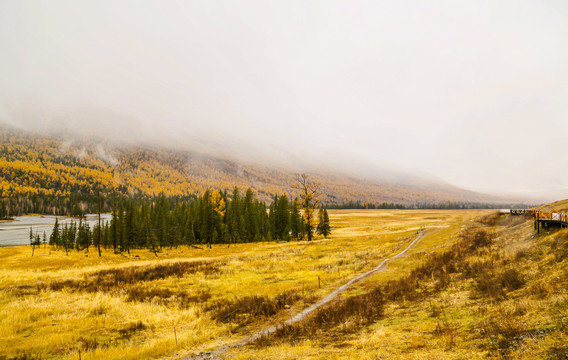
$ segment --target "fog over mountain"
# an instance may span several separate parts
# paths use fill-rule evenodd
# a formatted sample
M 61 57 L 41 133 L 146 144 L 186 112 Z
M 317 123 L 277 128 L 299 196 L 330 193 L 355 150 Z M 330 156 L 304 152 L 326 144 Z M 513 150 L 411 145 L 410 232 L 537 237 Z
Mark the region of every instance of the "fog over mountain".
M 446 2 L 395 1 L 226 2 L 168 1 L 56 1 L 44 2 L 3 0 L 0 9 L 0 121 L 35 131 L 101 136 L 118 142 L 155 144 L 279 166 L 292 166 L 300 170 L 321 169 L 404 183 L 420 182 L 424 186 L 446 186 L 445 182 L 476 191 L 542 199 L 567 197 L 568 151 L 564 137 L 568 130 L 568 76 L 567 65 L 568 5 L 562 1 Z

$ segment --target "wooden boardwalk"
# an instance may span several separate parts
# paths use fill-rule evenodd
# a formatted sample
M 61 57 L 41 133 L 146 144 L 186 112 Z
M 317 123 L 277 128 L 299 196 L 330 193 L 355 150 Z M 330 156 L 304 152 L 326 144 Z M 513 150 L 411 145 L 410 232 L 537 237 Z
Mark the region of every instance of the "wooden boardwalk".
M 510 210 L 501 210 L 501 213 L 509 213 L 512 215 L 518 215 L 531 214 L 534 218 L 534 226 L 536 231 L 540 233 L 541 228 L 558 227 L 563 228 L 568 226 L 568 213 L 546 212 L 546 211 L 527 209 L 512 209 Z
M 547 228 L 550 226 L 559 227 L 561 228 L 568 227 L 568 213 L 557 213 L 541 211 L 536 210 L 534 214 L 535 224 L 535 228 L 539 233 L 542 226 L 543 227 Z

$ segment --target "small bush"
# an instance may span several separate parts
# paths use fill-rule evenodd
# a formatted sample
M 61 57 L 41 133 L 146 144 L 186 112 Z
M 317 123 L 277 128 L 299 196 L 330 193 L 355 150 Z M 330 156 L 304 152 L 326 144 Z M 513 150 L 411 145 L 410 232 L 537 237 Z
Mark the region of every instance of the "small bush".
M 516 290 L 522 287 L 525 283 L 525 281 L 517 270 L 512 269 L 508 269 L 500 275 L 500 285 L 510 290 Z
M 547 354 L 547 358 L 550 359 L 568 359 L 568 346 L 554 346 L 549 349 Z
M 443 338 L 446 349 L 450 349 L 454 347 L 456 341 L 456 337 L 457 331 L 456 326 L 450 323 L 445 316 L 442 320 L 438 322 L 434 331 L 433 330 L 433 335 Z
M 112 342 L 110 339 L 106 341 L 102 341 L 99 339 L 93 338 L 95 337 L 87 338 L 82 337 L 78 339 L 79 348 L 83 351 L 91 351 L 102 348 L 106 348 L 110 347 Z
M 493 234 L 491 234 L 485 230 L 477 227 L 467 227 L 461 234 L 461 241 L 458 245 L 459 250 L 466 250 L 472 251 L 482 247 L 485 247 L 491 245 L 493 241 Z
M 480 223 L 489 226 L 494 226 L 500 223 L 506 215 L 502 215 L 498 212 L 488 215 L 484 216 L 477 220 Z
M 121 330 L 118 331 L 121 333 L 131 333 L 140 331 L 146 329 L 146 325 L 141 321 L 139 321 L 137 322 L 131 323 L 125 328 Z
M 567 242 L 558 243 L 555 249 L 554 254 L 556 262 L 560 262 L 567 258 L 568 258 L 568 244 Z
M 123 328 L 118 330 L 119 334 L 120 334 L 122 339 L 127 339 L 136 334 L 136 333 L 146 329 L 147 328 L 145 324 L 141 321 L 137 321 L 139 322 L 134 322 Z
M 0 356 L 0 360 L 40 360 L 43 358 L 42 357 L 38 355 L 34 355 L 29 353 L 23 353 L 25 354 L 18 355 L 14 357 L 8 357 L 1 355 Z
M 477 276 L 475 287 L 479 294 L 488 297 L 492 298 L 496 300 L 501 300 L 505 298 L 505 293 L 498 279 L 490 274 L 482 273 L 478 278 Z
M 443 309 L 441 305 L 436 305 L 435 303 L 431 302 L 430 305 L 430 317 L 437 317 L 442 313 Z
M 162 304 L 176 304 L 181 307 L 187 307 L 193 304 L 205 302 L 212 297 L 209 291 L 200 291 L 192 295 L 185 292 L 174 292 L 169 289 L 157 287 L 145 288 L 141 286 L 132 286 L 126 290 L 127 292 L 127 301 L 134 302 L 152 302 L 156 301 Z
M 207 309 L 213 312 L 213 317 L 217 320 L 224 322 L 230 322 L 239 317 L 242 318 L 244 314 L 251 319 L 258 316 L 271 316 L 284 309 L 286 305 L 291 305 L 302 298 L 295 292 L 285 292 L 271 299 L 266 296 L 249 296 L 236 299 L 232 301 L 225 301 L 217 303 Z
M 495 264 L 492 258 L 488 260 L 484 261 L 465 262 L 464 266 L 463 273 L 465 277 L 472 278 L 476 278 L 482 275 L 482 274 L 486 274 L 493 271 L 495 267 Z

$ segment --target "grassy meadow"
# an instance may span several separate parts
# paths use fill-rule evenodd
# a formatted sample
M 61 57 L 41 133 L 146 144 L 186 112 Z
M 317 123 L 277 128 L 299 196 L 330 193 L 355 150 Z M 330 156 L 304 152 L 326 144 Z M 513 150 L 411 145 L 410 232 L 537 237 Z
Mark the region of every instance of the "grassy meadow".
M 533 329 L 543 330 L 548 343 L 523 341 L 524 354 L 548 351 L 567 339 L 557 313 L 567 306 L 566 272 L 557 261 L 538 248 L 537 241 L 547 244 L 556 242 L 556 233 L 534 238 L 530 221 L 520 218 L 509 220 L 491 220 L 474 226 L 491 235 L 491 243 L 457 246 L 465 228 L 475 219 L 493 213 L 488 211 L 331 210 L 332 238 L 306 242 L 254 243 L 195 248 L 164 249 L 157 258 L 145 249 L 118 256 L 107 250 L 100 259 L 93 248 L 87 253 L 52 251 L 48 247 L 37 249 L 33 258 L 29 246 L 0 248 L 0 359 L 79 359 L 111 359 L 183 358 L 237 342 L 272 324 L 279 324 L 359 274 L 371 269 L 384 259 L 401 252 L 423 228 L 427 234 L 410 253 L 391 262 L 386 270 L 363 280 L 317 314 L 312 319 L 246 346 L 231 348 L 224 356 L 240 359 L 349 358 L 473 358 L 510 352 L 501 348 L 523 334 L 528 340 Z M 504 272 L 517 262 L 522 284 L 500 285 Z M 374 301 L 378 303 L 374 322 L 366 321 L 360 313 Z M 552 286 L 539 283 L 539 269 L 550 275 Z M 330 316 L 333 309 L 343 309 L 341 314 Z M 512 320 L 516 315 L 523 319 L 521 323 Z M 468 267 L 456 267 L 457 260 Z
M 445 359 L 568 359 L 568 228 L 535 234 L 531 219 L 526 217 L 490 215 L 482 218 L 477 223 L 465 225 L 453 246 L 439 250 L 450 242 L 444 235 L 452 237 L 456 235 L 451 226 L 440 232 L 407 256 L 392 264 L 387 271 L 367 280 L 341 299 L 321 311 L 303 324 L 286 328 L 267 338 L 252 345 L 234 349 L 225 355 L 235 359 Z M 378 316 L 368 322 L 370 303 L 380 309 Z M 368 296 L 379 291 L 379 296 Z

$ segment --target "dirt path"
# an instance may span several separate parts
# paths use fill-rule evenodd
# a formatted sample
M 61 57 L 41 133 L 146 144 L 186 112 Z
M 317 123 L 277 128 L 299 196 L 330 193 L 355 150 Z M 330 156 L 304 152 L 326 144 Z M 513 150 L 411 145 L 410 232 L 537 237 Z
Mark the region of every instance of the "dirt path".
M 412 242 L 401 252 L 389 258 L 384 259 L 381 263 L 374 268 L 364 273 L 357 276 L 330 293 L 322 299 L 287 320 L 283 323 L 269 327 L 258 332 L 251 336 L 233 344 L 228 344 L 217 348 L 210 352 L 206 352 L 194 357 L 185 358 L 184 360 L 195 360 L 218 359 L 224 353 L 232 348 L 246 345 L 255 341 L 264 336 L 270 335 L 282 327 L 293 324 L 302 320 L 308 315 L 320 307 L 326 304 L 345 291 L 354 284 L 368 277 L 373 274 L 386 269 L 386 264 L 391 261 L 400 257 L 413 248 L 424 236 L 426 230 L 422 230 Z

